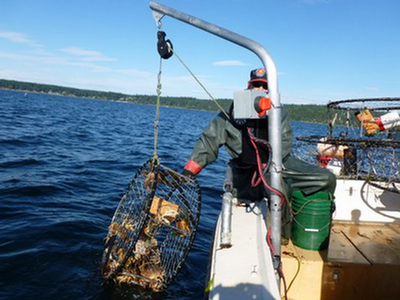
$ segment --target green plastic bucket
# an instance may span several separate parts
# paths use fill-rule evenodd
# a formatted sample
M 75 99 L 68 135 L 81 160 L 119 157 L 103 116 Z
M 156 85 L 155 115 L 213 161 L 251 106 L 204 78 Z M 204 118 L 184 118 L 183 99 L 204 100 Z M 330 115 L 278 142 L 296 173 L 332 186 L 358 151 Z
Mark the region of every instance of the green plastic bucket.
M 293 215 L 292 238 L 295 245 L 304 249 L 313 250 L 322 250 L 327 248 L 329 244 L 330 230 L 331 228 L 332 214 L 335 209 L 333 198 L 328 192 L 319 192 L 305 197 L 301 191 L 294 191 L 292 197 L 291 204 Z

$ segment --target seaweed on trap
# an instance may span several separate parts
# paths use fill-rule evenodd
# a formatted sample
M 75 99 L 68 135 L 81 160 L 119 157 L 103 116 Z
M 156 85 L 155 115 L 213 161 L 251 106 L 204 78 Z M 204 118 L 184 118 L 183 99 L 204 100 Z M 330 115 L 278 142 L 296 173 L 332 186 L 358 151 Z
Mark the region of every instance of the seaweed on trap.
M 139 170 L 130 183 L 116 210 L 109 228 L 102 260 L 102 271 L 105 278 L 121 285 L 137 285 L 157 291 L 161 291 L 171 282 L 183 263 L 191 247 L 195 236 L 200 214 L 201 200 L 200 188 L 195 178 L 188 178 L 162 165 L 149 160 Z

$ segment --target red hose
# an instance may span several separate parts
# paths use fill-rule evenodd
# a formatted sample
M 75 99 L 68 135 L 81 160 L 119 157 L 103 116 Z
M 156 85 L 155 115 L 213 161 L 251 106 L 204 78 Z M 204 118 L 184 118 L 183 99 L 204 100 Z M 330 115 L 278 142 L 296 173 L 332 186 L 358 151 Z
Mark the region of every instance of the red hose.
M 263 174 L 263 168 L 258 149 L 252 133 L 250 128 L 248 128 L 248 132 L 250 139 L 251 142 L 255 150 L 256 154 L 258 171 L 260 175 L 256 182 L 255 183 L 256 171 L 254 174 L 252 180 L 252 186 L 256 186 L 260 183 L 260 179 L 261 179 L 265 187 L 276 194 L 281 198 L 281 202 L 280 205 L 282 206 L 286 200 L 286 198 L 283 193 L 269 186 L 266 181 Z M 278 274 L 282 278 L 284 286 L 285 292 L 285 299 L 287 299 L 287 291 L 286 282 L 282 267 L 282 264 L 280 263 L 277 269 Z M 268 245 L 270 248 L 273 255 L 274 257 L 276 254 L 276 252 L 273 247 L 271 240 L 271 230 L 269 227 L 267 234 L 267 241 Z
M 265 187 L 276 194 L 281 198 L 281 207 L 286 200 L 285 196 L 279 191 L 269 186 L 264 177 L 263 174 L 262 164 L 259 153 L 258 148 L 255 142 L 250 128 L 248 128 L 248 132 L 250 139 L 251 142 L 255 150 L 256 154 L 258 171 L 260 175 L 258 179 L 255 183 L 255 185 L 253 185 L 255 178 L 255 173 L 252 179 L 252 185 L 256 187 L 259 183 L 260 179 L 261 179 Z

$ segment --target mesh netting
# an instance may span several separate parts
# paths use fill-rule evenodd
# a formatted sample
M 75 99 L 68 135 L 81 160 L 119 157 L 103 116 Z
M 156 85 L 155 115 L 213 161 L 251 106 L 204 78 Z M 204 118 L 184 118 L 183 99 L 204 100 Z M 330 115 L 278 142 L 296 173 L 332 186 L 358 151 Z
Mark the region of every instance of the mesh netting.
M 161 291 L 171 282 L 184 261 L 190 249 L 194 239 L 200 215 L 201 198 L 199 185 L 195 179 L 186 177 L 160 164 L 154 165 L 152 161 L 148 161 L 138 171 L 129 185 L 125 194 L 122 198 L 110 224 L 103 255 L 103 274 L 105 278 L 111 279 L 118 284 L 134 284 L 157 291 Z
M 400 111 L 400 98 L 380 98 L 378 99 L 368 99 L 346 100 L 331 102 L 327 105 L 328 109 L 328 123 L 329 129 L 328 136 L 332 137 L 341 138 L 346 137 L 360 140 L 365 139 L 375 141 L 382 139 L 386 139 L 399 140 L 400 124 L 394 120 L 389 120 L 385 126 L 380 127 L 378 120 L 383 117 Z
M 317 164 L 330 169 L 340 178 L 368 180 L 378 187 L 399 193 L 400 173 L 400 99 L 387 98 L 369 99 L 347 100 L 332 102 L 328 104 L 328 131 L 326 136 L 303 136 L 297 137 L 294 149 L 295 155 L 312 164 Z

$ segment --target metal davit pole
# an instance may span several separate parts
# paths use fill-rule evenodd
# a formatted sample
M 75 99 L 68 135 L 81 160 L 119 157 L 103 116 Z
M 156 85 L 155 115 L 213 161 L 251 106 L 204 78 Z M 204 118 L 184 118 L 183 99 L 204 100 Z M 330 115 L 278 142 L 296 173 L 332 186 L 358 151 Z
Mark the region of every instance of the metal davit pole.
M 268 115 L 269 139 L 273 151 L 272 161 L 270 169 L 271 179 L 271 187 L 277 190 L 281 190 L 281 173 L 282 169 L 281 140 L 281 114 L 280 95 L 278 89 L 277 71 L 274 63 L 271 57 L 265 48 L 257 42 L 225 29 L 192 16 L 183 13 L 155 2 L 151 0 L 150 7 L 153 11 L 153 15 L 159 27 L 162 18 L 166 15 L 213 34 L 245 48 L 256 54 L 262 62 L 267 72 L 269 91 L 268 93 L 272 103 L 272 107 Z M 277 256 L 281 254 L 281 212 L 280 197 L 274 193 L 271 193 L 270 202 L 271 215 L 270 219 L 272 243 Z

